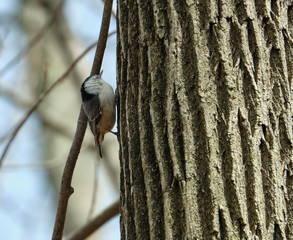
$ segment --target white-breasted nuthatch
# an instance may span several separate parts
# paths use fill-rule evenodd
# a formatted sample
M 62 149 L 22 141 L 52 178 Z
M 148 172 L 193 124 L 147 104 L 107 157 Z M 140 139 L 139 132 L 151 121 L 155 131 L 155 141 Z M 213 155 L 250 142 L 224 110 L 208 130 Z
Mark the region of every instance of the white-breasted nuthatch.
M 95 139 L 95 144 L 99 151 L 101 157 L 102 157 L 101 144 L 104 138 L 104 136 L 107 132 L 111 131 L 114 126 L 116 121 L 115 96 L 112 86 L 106 82 L 101 78 L 102 72 L 98 75 L 94 75 L 89 77 L 82 83 L 80 91 L 81 91 L 82 102 L 83 108 L 88 119 L 89 125 Z

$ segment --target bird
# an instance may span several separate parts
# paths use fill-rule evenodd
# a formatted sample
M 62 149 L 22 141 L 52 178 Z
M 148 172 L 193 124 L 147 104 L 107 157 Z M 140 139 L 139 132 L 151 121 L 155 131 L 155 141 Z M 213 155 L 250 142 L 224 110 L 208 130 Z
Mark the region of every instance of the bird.
M 104 139 L 104 135 L 108 132 L 112 132 L 114 126 L 116 121 L 116 105 L 115 101 L 116 99 L 114 91 L 111 85 L 102 79 L 102 72 L 99 74 L 97 74 L 87 77 L 83 82 L 80 89 L 82 101 L 82 105 L 85 113 L 88 119 L 89 126 L 94 137 L 96 147 L 97 147 L 101 158 L 103 158 L 101 149 L 101 145 Z

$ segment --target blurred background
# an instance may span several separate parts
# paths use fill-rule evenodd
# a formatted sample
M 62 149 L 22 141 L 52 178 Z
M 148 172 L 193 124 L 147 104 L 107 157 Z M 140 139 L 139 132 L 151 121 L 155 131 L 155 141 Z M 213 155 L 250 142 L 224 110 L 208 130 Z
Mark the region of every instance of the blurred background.
M 24 117 L 41 93 L 53 83 L 70 67 L 72 63 L 86 48 L 97 40 L 99 34 L 104 4 L 102 0 L 67 0 L 59 9 L 60 1 L 40 0 L 0 0 L 0 156 L 2 155 L 13 131 Z M 18 132 L 3 161 L 0 171 L 0 225 L 1 239 L 16 240 L 28 239 L 33 240 L 51 239 L 57 206 L 59 190 L 64 166 L 72 141 L 75 130 L 81 103 L 79 88 L 81 83 L 90 73 L 94 55 L 95 47 L 75 66 L 66 79 L 56 86 L 42 102 Z M 77 229 L 119 198 L 119 167 L 117 138 L 112 134 L 107 134 L 102 149 L 104 157 L 102 161 L 97 159 L 97 155 L 93 145 L 93 137 L 88 128 L 85 137 L 73 177 L 74 194 L 70 197 L 66 221 L 65 235 Z M 116 20 L 114 14 L 111 19 L 110 30 L 113 34 L 109 37 L 102 67 L 103 71 L 103 78 L 107 81 L 116 89 Z M 120 239 L 119 228 L 119 215 L 107 223 L 88 239 Z M 28 45 L 37 34 L 39 40 Z M 93 205 L 93 196 L 96 184 L 96 198 Z M 114 2 L 113 10 L 117 8 Z

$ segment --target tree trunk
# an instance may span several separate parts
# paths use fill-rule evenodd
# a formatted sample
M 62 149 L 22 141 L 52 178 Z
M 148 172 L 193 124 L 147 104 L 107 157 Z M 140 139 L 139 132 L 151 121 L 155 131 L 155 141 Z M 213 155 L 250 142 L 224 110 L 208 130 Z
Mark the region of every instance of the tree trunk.
M 293 2 L 276 0 L 217 1 L 213 0 L 183 1 L 167 0 L 118 0 L 118 75 L 121 178 L 121 239 L 253 239 L 293 239 L 293 201 L 292 120 L 293 26 Z

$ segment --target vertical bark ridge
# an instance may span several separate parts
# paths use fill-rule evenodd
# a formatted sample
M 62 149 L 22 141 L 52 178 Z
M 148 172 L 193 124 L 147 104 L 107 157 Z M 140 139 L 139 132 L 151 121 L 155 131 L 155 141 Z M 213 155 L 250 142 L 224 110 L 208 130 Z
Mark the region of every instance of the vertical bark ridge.
M 166 86 L 166 68 L 163 60 L 166 55 L 162 38 L 169 33 L 165 31 L 165 23 L 167 22 L 164 2 L 153 1 L 153 7 L 150 1 L 138 1 L 140 5 L 140 9 L 144 9 L 140 14 L 141 25 L 140 38 L 143 44 L 147 42 L 147 55 L 148 67 L 150 71 L 150 89 L 149 114 L 152 125 L 152 132 L 155 154 L 156 152 L 155 159 L 159 170 L 160 180 L 155 184 L 160 184 L 159 187 L 161 191 L 163 207 L 163 215 L 160 215 L 161 220 L 160 224 L 164 224 L 166 237 L 168 239 L 176 239 L 181 237 L 181 224 L 177 224 L 176 219 L 181 219 L 180 212 L 173 207 L 176 206 L 181 205 L 180 197 L 177 197 L 180 193 L 177 185 L 172 184 L 173 173 L 172 172 L 172 164 L 170 154 L 170 150 L 168 144 L 167 134 L 166 130 L 167 126 L 165 114 L 165 109 L 161 107 L 167 102 L 165 96 Z M 157 25 L 156 35 L 153 33 L 154 25 Z M 159 62 L 155 60 L 159 58 Z M 158 239 L 153 236 L 153 239 Z
M 171 187 L 168 192 L 165 192 L 166 198 L 169 201 L 165 201 L 165 223 L 171 227 L 166 227 L 168 235 L 165 237 L 168 239 L 177 239 L 185 235 L 187 225 L 183 220 L 188 218 L 183 210 L 186 202 L 186 194 L 184 186 L 185 184 L 186 172 L 184 160 L 184 152 L 181 146 L 183 145 L 183 138 L 181 132 L 182 131 L 181 127 L 182 125 L 179 111 L 180 107 L 179 106 L 177 93 L 175 87 L 176 74 L 172 74 L 174 69 L 172 69 L 171 74 L 168 72 L 168 68 L 164 62 L 164 69 L 166 77 L 166 92 L 165 101 L 167 108 L 165 108 L 165 119 L 167 122 L 166 129 L 167 127 L 167 138 L 169 146 L 170 156 L 170 167 L 172 166 L 172 179 Z M 165 45 L 165 49 L 169 49 L 169 51 L 165 50 L 166 54 L 166 58 L 164 61 L 170 62 L 170 56 L 171 48 L 169 48 L 172 43 L 172 26 L 173 22 L 170 13 L 170 7 L 167 7 L 167 2 L 157 0 L 153 1 L 153 13 L 156 20 L 156 31 L 159 38 L 161 38 Z M 174 210 L 173 206 L 178 206 L 178 208 Z M 175 219 L 180 219 L 179 224 Z
M 128 145 L 120 145 L 121 165 L 121 172 L 120 176 L 121 186 L 121 194 L 125 194 L 121 198 L 120 207 L 124 212 L 124 218 L 121 218 L 121 234 L 123 234 L 125 239 L 135 239 L 135 225 L 133 215 L 134 211 L 131 199 L 131 185 L 129 164 Z M 126 76 L 127 72 L 125 64 L 122 64 L 125 66 L 121 66 L 121 73 L 118 72 L 119 79 L 123 79 L 124 80 L 128 78 Z M 128 127 L 124 123 L 122 128 L 120 126 L 120 136 L 124 136 L 123 140 L 127 139 L 127 131 Z M 126 102 L 126 96 L 120 95 L 119 103 L 119 109 L 121 106 L 125 106 Z M 118 90 L 121 92 L 126 90 L 126 85 L 125 81 L 122 81 L 120 86 L 122 87 Z M 126 112 L 121 112 L 119 118 L 126 119 Z
M 139 100 L 138 104 L 139 112 L 139 121 L 144 124 L 140 126 L 140 134 L 142 154 L 142 163 L 145 176 L 147 196 L 148 210 L 150 221 L 149 223 L 150 227 L 149 231 L 150 239 L 165 239 L 164 224 L 164 216 L 165 204 L 161 181 L 161 173 L 158 161 L 162 161 L 155 156 L 156 148 L 154 140 L 153 125 L 151 113 L 151 105 L 152 103 L 150 97 L 152 93 L 151 87 L 153 83 L 148 74 L 150 70 L 156 70 L 151 59 L 149 59 L 150 51 L 151 51 L 149 46 L 148 48 L 146 43 L 152 43 L 154 34 L 151 31 L 153 23 L 153 18 L 151 10 L 151 5 L 150 1 L 138 1 L 140 8 L 139 7 L 140 39 L 142 46 L 139 50 L 141 68 L 139 76 L 140 87 L 139 88 Z M 141 12 L 142 8 L 146 9 L 142 12 Z
M 286 235 L 287 239 L 293 239 L 293 168 L 292 153 L 292 149 L 290 146 L 290 138 L 288 139 L 289 134 L 285 134 L 281 130 L 280 137 L 281 153 L 281 157 L 282 161 L 286 163 L 284 169 L 286 177 L 287 194 L 286 197 L 286 207 L 288 215 L 288 224 L 286 227 Z M 288 80 L 291 93 L 292 91 L 293 69 L 293 48 L 292 44 L 293 28 L 293 6 L 288 7 L 288 28 L 285 33 L 285 48 L 287 65 L 288 73 Z M 290 103 L 293 99 L 293 94 L 291 94 Z M 291 106 L 291 117 L 293 114 Z M 284 129 L 283 127 L 280 129 Z
M 235 229 L 242 238 L 249 237 L 248 218 L 246 210 L 247 209 L 246 200 L 244 167 L 241 159 L 241 155 L 237 149 L 241 149 L 241 143 L 237 123 L 237 119 L 238 107 L 236 103 L 237 99 L 235 88 L 237 87 L 236 82 L 236 74 L 233 74 L 234 69 L 230 58 L 230 61 L 219 53 L 214 54 L 221 57 L 220 64 L 217 69 L 218 73 L 216 74 L 218 83 L 217 96 L 218 94 L 218 103 L 217 132 L 218 130 L 220 148 L 219 148 L 222 165 L 223 178 L 225 190 L 225 199 L 232 223 Z M 229 78 L 230 76 L 235 83 L 229 84 Z M 221 40 L 221 42 L 218 47 L 225 46 Z M 223 42 L 229 42 L 227 39 Z M 221 64 L 226 65 L 224 68 Z
M 252 135 L 250 128 L 248 119 L 246 119 L 242 114 L 240 110 L 238 117 L 240 132 L 241 140 L 243 164 L 245 167 L 246 189 L 246 203 L 248 207 L 247 210 L 249 222 L 250 229 L 253 235 L 255 235 L 262 239 L 264 238 L 263 234 L 264 230 L 264 198 L 262 190 L 259 189 L 262 184 L 262 179 L 260 174 L 259 157 L 258 152 L 254 149 L 254 145 Z
M 169 20 L 167 14 L 167 0 L 152 0 L 153 11 L 154 21 L 154 26 L 157 36 L 161 39 L 166 39 L 167 36 L 169 36 Z
M 204 9 L 206 9 L 207 13 L 207 17 L 205 17 L 205 20 L 209 23 L 216 23 L 218 21 L 219 13 L 219 2 L 221 1 L 212 0 L 208 0 L 204 2 Z
M 130 182 L 131 188 L 129 193 L 131 194 L 131 200 L 133 201 L 134 215 L 135 226 L 136 234 L 136 239 L 150 239 L 145 237 L 149 230 L 148 219 L 148 214 L 147 209 L 143 206 L 147 205 L 144 181 L 144 177 L 141 159 L 140 154 L 140 150 L 139 145 L 130 145 L 128 149 L 129 151 L 129 166 Z M 128 137 L 129 141 L 138 141 L 137 136 L 139 136 L 139 128 L 137 124 L 138 116 L 137 108 L 133 107 L 137 101 L 137 98 L 132 93 L 127 95 L 126 100 L 129 106 L 126 110 L 126 117 L 128 125 Z M 131 78 L 135 77 L 130 75 L 127 76 Z M 139 89 L 135 88 L 134 91 Z M 133 87 L 132 85 L 128 87 Z M 135 172 L 133 171 L 135 168 Z
M 198 200 L 200 209 L 199 214 L 201 217 L 201 222 L 205 229 L 203 238 L 208 239 L 226 237 L 231 237 L 233 233 L 229 216 L 226 206 L 225 198 L 220 189 L 223 189 L 223 183 L 221 178 L 218 164 L 216 162 L 218 158 L 218 145 L 215 140 L 217 135 L 215 119 L 217 101 L 215 98 L 215 80 L 211 74 L 211 70 L 208 67 L 209 50 L 207 47 L 208 39 L 205 33 L 205 29 L 201 29 L 202 24 L 200 22 L 201 16 L 197 17 L 198 14 L 190 14 L 196 9 L 185 6 L 185 11 L 176 10 L 181 14 L 179 17 L 184 30 L 184 22 L 189 21 L 192 25 L 192 39 L 189 43 L 183 40 L 182 49 L 188 45 L 187 49 L 195 50 L 191 52 L 194 54 L 193 64 L 183 60 L 188 59 L 192 59 L 187 52 L 177 50 L 181 64 L 178 71 L 180 77 L 180 70 L 187 68 L 189 64 L 197 74 L 189 79 L 181 78 L 185 86 L 181 91 L 183 93 L 181 98 L 182 104 L 182 108 L 189 106 L 188 110 L 182 114 L 182 118 L 185 116 L 192 121 L 196 119 L 191 114 L 195 109 L 199 109 L 200 118 L 195 122 L 202 122 L 202 127 L 198 134 L 203 140 L 200 144 L 200 149 L 206 149 L 201 151 L 196 162 L 194 169 L 198 168 L 199 179 L 204 179 L 200 187 L 202 192 L 199 196 Z M 198 91 L 199 95 L 198 101 L 194 105 L 194 98 L 189 97 L 189 88 Z M 187 12 L 190 19 L 185 17 L 184 12 Z M 210 1 L 211 6 L 218 7 Z M 206 14 L 203 10 L 200 14 Z M 224 222 L 222 216 L 226 216 Z M 201 46 L 197 48 L 191 46 Z M 187 124 L 192 126 L 192 122 Z M 208 216 L 204 212 L 209 212 Z M 190 82 L 195 79 L 194 83 Z M 215 11 L 211 8 L 211 12 Z M 214 16 L 214 13 L 209 14 Z M 188 101 L 184 102 L 185 98 Z M 210 79 L 210 81 L 205 80 Z
M 247 181 L 249 181 L 253 184 L 255 182 L 262 182 L 262 185 L 259 184 L 255 189 L 254 197 L 248 196 L 248 204 L 252 205 L 253 215 L 250 214 L 250 226 L 252 233 L 254 233 L 265 239 L 273 232 L 274 221 L 272 215 L 276 215 L 269 210 L 271 209 L 279 209 L 276 205 L 271 202 L 272 198 L 277 199 L 278 203 L 281 200 L 273 193 L 276 185 L 272 182 L 268 183 L 269 176 L 265 174 L 275 168 L 275 166 L 271 166 L 277 161 L 270 161 L 271 157 L 270 152 L 265 151 L 267 144 L 262 139 L 261 135 L 263 134 L 260 128 L 260 118 L 263 122 L 263 129 L 266 129 L 266 125 L 268 125 L 268 114 L 271 104 L 269 100 L 271 95 L 270 88 L 270 82 L 266 80 L 269 79 L 269 72 L 268 51 L 264 48 L 265 42 L 264 35 L 259 23 L 255 18 L 247 22 L 247 37 L 249 49 L 252 55 L 253 63 L 253 75 L 256 84 L 251 85 L 256 93 L 249 102 L 253 102 L 253 110 L 248 115 L 249 122 L 253 125 L 252 130 L 253 139 L 252 142 L 255 146 L 261 140 L 260 149 L 254 149 L 256 160 L 260 157 L 260 161 L 250 161 L 251 157 L 246 159 L 250 162 L 245 162 L 249 168 L 247 171 L 254 169 L 258 170 L 247 174 Z M 252 226 L 255 222 L 255 221 L 264 223 L 254 228 Z M 263 193 L 262 195 L 260 187 L 263 187 Z M 247 73 L 243 78 L 250 76 Z M 245 39 L 241 39 L 241 43 L 245 41 Z M 283 217 L 279 215 L 281 222 Z M 269 166 L 268 162 L 272 163 Z M 262 181 L 259 180 L 261 176 Z
M 287 239 L 293 239 L 293 168 L 292 153 L 292 149 L 289 144 L 290 142 L 288 138 L 287 139 L 288 134 L 284 134 L 281 130 L 280 139 L 281 151 L 281 155 L 282 161 L 286 163 L 284 173 L 285 171 L 286 179 L 287 192 L 286 199 L 286 207 L 288 215 L 288 224 L 286 228 L 286 235 Z M 291 93 L 292 91 L 293 69 L 293 48 L 292 44 L 293 28 L 293 5 L 289 6 L 287 11 L 288 13 L 288 19 L 287 21 L 288 27 L 285 31 L 285 48 L 287 64 L 288 74 L 288 79 Z M 293 99 L 293 94 L 291 94 L 290 103 Z M 291 106 L 291 115 L 293 115 L 292 108 Z M 280 128 L 283 129 L 285 128 Z
M 241 148 L 241 144 L 239 136 L 239 131 L 237 131 L 238 97 L 237 91 L 238 87 L 237 76 L 239 70 L 237 65 L 233 66 L 233 59 L 238 57 L 233 57 L 234 52 L 231 46 L 232 41 L 231 38 L 232 34 L 230 34 L 232 25 L 230 18 L 220 18 L 219 24 L 211 26 L 210 47 L 213 53 L 211 63 L 211 69 L 213 69 L 217 82 L 217 96 L 218 100 L 217 113 L 217 129 L 219 140 L 219 149 L 222 162 L 221 168 L 224 185 L 225 199 L 227 206 L 227 210 L 231 223 L 234 227 L 227 225 L 233 229 L 237 229 L 235 234 L 246 238 L 249 234 L 248 223 L 248 217 L 245 211 L 247 206 L 243 200 L 245 197 L 245 187 L 244 183 L 245 177 L 242 171 L 238 170 L 244 168 L 240 159 L 239 153 L 236 150 Z M 233 231 L 225 229 L 226 232 L 230 233 L 230 239 Z
M 261 173 L 262 166 L 261 166 L 259 149 L 254 147 L 260 139 L 259 118 L 266 120 L 266 110 L 267 112 L 266 102 L 260 98 L 268 96 L 265 92 L 267 88 L 262 87 L 264 82 L 266 85 L 267 74 L 266 63 L 265 65 L 266 54 L 262 51 L 264 44 L 262 33 L 257 20 L 253 18 L 248 20 L 246 24 L 247 32 L 246 30 L 239 41 L 241 52 L 241 58 L 245 60 L 242 62 L 245 67 L 244 73 L 241 79 L 246 98 L 244 100 L 246 108 L 244 116 L 240 114 L 240 133 L 243 151 L 243 158 L 246 169 L 247 193 L 247 199 L 249 223 L 252 234 L 264 239 L 266 238 L 265 209 L 266 205 L 265 196 L 262 188 L 263 186 L 263 180 Z M 248 59 L 246 55 L 248 51 L 250 54 Z M 250 125 L 250 131 L 246 128 Z
M 151 77 L 151 86 L 150 109 L 151 120 L 153 127 L 154 144 L 157 163 L 159 167 L 160 177 L 160 181 L 164 202 L 164 219 L 166 235 L 166 238 L 173 239 L 176 235 L 176 231 L 177 230 L 173 229 L 174 221 L 172 209 L 174 203 L 172 201 L 172 194 L 174 194 L 172 186 L 173 173 L 172 169 L 172 165 L 169 148 L 168 143 L 166 127 L 168 126 L 165 120 L 165 109 L 161 107 L 166 103 L 165 92 L 164 94 L 165 89 L 164 85 L 166 84 L 166 75 L 163 62 L 154 62 L 150 57 L 158 54 L 162 54 L 162 49 L 155 43 L 149 48 L 149 55 L 150 66 L 152 70 Z M 157 79 L 161 79 L 161 82 L 157 81 Z
M 256 81 L 254 77 L 254 66 L 253 61 L 252 54 L 249 50 L 247 23 L 244 23 L 242 27 L 237 21 L 233 21 L 234 26 L 235 30 L 235 36 L 237 43 L 237 47 L 240 54 L 240 61 L 239 63 L 244 75 L 242 78 L 243 89 L 245 108 L 249 109 L 248 114 L 252 135 L 254 135 L 256 122 L 257 122 L 257 108 L 256 104 L 260 101 L 255 100 L 259 98 L 257 89 L 257 85 Z M 240 34 L 240 39 L 238 38 Z
M 169 148 L 168 143 L 167 133 L 166 129 L 167 125 L 165 118 L 165 109 L 161 106 L 166 103 L 165 95 L 164 91 L 165 91 L 166 78 L 166 74 L 164 68 L 160 69 L 165 64 L 162 62 L 153 62 L 151 58 L 149 58 L 150 64 L 151 69 L 152 67 L 151 80 L 151 85 L 152 83 L 151 91 L 150 110 L 151 120 L 153 127 L 153 131 L 155 150 L 157 162 L 159 166 L 160 174 L 160 181 L 163 195 L 164 203 L 164 218 L 166 234 L 167 239 L 176 239 L 176 235 L 178 238 L 178 231 L 174 228 L 181 227 L 174 224 L 175 222 L 174 214 L 176 213 L 172 211 L 174 205 L 173 199 L 174 201 L 174 189 L 172 185 L 173 174 L 172 165 Z M 149 50 L 150 52 L 149 56 L 154 56 L 157 54 L 161 54 L 162 49 L 160 49 L 158 45 L 154 44 Z M 161 78 L 160 82 L 156 81 Z
M 237 21 L 242 25 L 245 21 L 253 19 L 255 16 L 255 6 L 253 5 L 253 1 L 247 0 L 236 0 L 235 3 L 236 10 L 235 13 L 237 17 Z
M 202 128 L 200 131 L 202 142 L 199 147 L 204 151 L 201 152 L 202 156 L 199 158 L 202 160 L 198 163 L 199 171 L 199 178 L 203 180 L 201 188 L 203 194 L 200 195 L 202 207 L 205 211 L 201 211 L 202 222 L 204 226 L 204 239 L 213 239 L 230 238 L 234 234 L 231 228 L 231 223 L 224 196 L 224 186 L 221 175 L 221 164 L 219 160 L 219 151 L 217 125 L 217 104 L 218 104 L 216 91 L 217 91 L 215 78 L 212 74 L 212 70 L 209 65 L 210 49 L 208 49 L 209 33 L 209 26 L 215 21 L 211 18 L 211 22 L 202 28 L 198 28 L 194 25 L 197 35 L 194 35 L 193 44 L 198 47 L 195 48 L 195 57 L 198 74 L 196 81 L 198 91 L 201 113 L 201 117 L 199 121 L 202 122 Z M 211 5 L 211 6 L 219 7 L 215 5 Z M 212 8 L 210 12 L 214 12 Z M 206 212 L 210 212 L 207 216 Z
M 172 160 L 172 165 L 173 177 L 171 186 L 172 190 L 176 195 L 175 200 L 178 200 L 174 203 L 178 206 L 182 206 L 182 208 L 177 212 L 177 216 L 180 220 L 180 229 L 178 229 L 179 237 L 183 235 L 186 230 L 186 225 L 183 219 L 186 219 L 184 212 L 182 210 L 186 200 L 185 195 L 185 191 L 184 185 L 186 184 L 185 171 L 185 163 L 181 161 L 184 156 L 184 151 L 180 146 L 184 145 L 183 141 L 183 136 L 180 134 L 182 130 L 182 124 L 180 120 L 180 116 L 178 98 L 177 100 L 175 90 L 171 82 L 170 86 L 167 101 L 168 108 L 166 112 L 167 118 L 167 131 L 168 143 L 170 147 L 170 156 Z
M 266 77 L 264 73 L 266 69 L 263 68 L 264 64 L 265 53 L 261 52 L 263 48 L 263 43 L 259 26 L 257 20 L 253 18 L 248 20 L 246 23 L 246 29 L 241 30 L 242 34 L 239 42 L 241 53 L 241 58 L 245 60 L 242 62 L 245 67 L 244 74 L 240 80 L 243 84 L 244 94 L 246 97 L 244 100 L 246 109 L 244 118 L 242 117 L 244 112 L 240 112 L 240 116 L 239 123 L 244 165 L 246 168 L 246 191 L 249 223 L 252 234 L 265 239 L 265 219 L 264 215 L 265 211 L 265 206 L 264 201 L 265 197 L 262 190 L 261 166 L 259 159 L 260 154 L 258 149 L 252 147 L 257 139 L 259 139 L 259 118 L 263 116 L 262 112 L 263 110 L 259 104 L 263 102 L 260 100 L 261 96 L 265 96 L 263 92 L 262 80 Z M 246 127 L 250 127 L 250 130 Z M 255 16 L 256 14 L 250 15 Z
M 199 200 L 195 192 L 199 191 L 196 183 L 199 177 L 194 173 L 199 171 L 197 169 L 198 154 L 196 150 L 197 146 L 194 134 L 196 127 L 194 124 L 196 122 L 195 118 L 197 114 L 192 115 L 198 107 L 198 104 L 194 104 L 194 97 L 195 83 L 193 83 L 196 74 L 192 71 L 195 67 L 193 58 L 194 50 L 193 43 L 190 36 L 188 34 L 184 35 L 182 29 L 191 29 L 192 27 L 189 22 L 190 18 L 185 14 L 187 11 L 187 7 L 182 5 L 177 1 L 171 1 L 168 8 L 168 13 L 169 19 L 172 19 L 170 26 L 168 60 L 170 72 L 168 77 L 170 86 L 170 93 L 175 92 L 176 103 L 178 103 L 179 118 L 183 128 L 176 135 L 182 135 L 182 145 L 175 147 L 183 149 L 185 160 L 185 164 L 179 164 L 183 160 L 173 158 L 173 166 L 182 166 L 179 173 L 184 173 L 185 176 L 176 174 L 173 176 L 179 181 L 183 194 L 183 203 L 185 207 L 184 212 L 185 219 L 184 226 L 184 236 L 188 236 L 192 239 L 197 238 L 202 239 L 203 237 L 202 233 L 198 230 L 201 223 L 199 204 Z M 170 127 L 177 122 L 170 123 Z M 195 223 L 190 226 L 189 222 Z M 166 110 L 171 114 L 169 108 Z M 179 180 L 184 177 L 184 181 Z M 195 9 L 192 5 L 191 9 Z M 173 138 L 169 135 L 169 139 Z
M 119 133 L 120 141 L 120 163 L 121 167 L 120 176 L 120 189 L 121 193 L 120 202 L 120 209 L 125 213 L 121 216 L 120 223 L 121 239 L 136 239 L 135 226 L 134 217 L 133 219 L 134 212 L 134 208 L 131 195 L 131 185 L 130 176 L 128 148 L 128 144 L 122 144 L 124 141 L 128 142 L 128 127 L 122 119 L 126 119 L 126 111 L 119 111 L 119 110 L 124 108 L 127 104 L 126 95 L 122 93 L 127 91 L 127 61 L 124 60 L 127 59 L 127 48 L 128 36 L 127 32 L 128 20 L 128 12 L 125 7 L 123 3 L 122 3 L 117 6 L 118 21 L 125 23 L 123 24 L 118 23 L 117 34 L 117 51 L 119 54 L 120 60 L 117 61 L 117 87 L 119 95 L 119 100 L 118 111 L 121 113 L 118 116 Z
M 262 16 L 264 18 L 268 18 L 270 15 L 270 4 L 271 6 L 270 0 L 255 0 L 256 9 L 257 13 L 258 16 Z
M 132 8 L 128 13 L 127 19 L 128 23 L 128 29 L 126 57 L 127 65 L 127 81 L 125 82 L 126 88 L 126 110 L 125 117 L 127 125 L 127 133 L 123 141 L 136 142 L 140 140 L 136 137 L 139 136 L 138 111 L 139 111 L 137 106 L 138 96 L 137 94 L 138 90 L 138 81 L 136 80 L 138 75 L 138 58 L 137 54 L 138 44 L 137 39 L 139 27 L 137 20 L 138 18 L 138 9 L 135 1 L 128 1 Z M 132 238 L 135 239 L 149 239 L 149 225 L 148 212 L 145 206 L 147 205 L 145 184 L 144 183 L 144 177 L 139 144 L 128 145 L 128 153 L 124 155 L 128 156 L 126 169 L 129 169 L 128 174 L 129 172 L 130 183 L 129 181 L 130 186 L 127 186 L 127 191 L 128 199 L 127 201 L 131 203 L 131 207 L 133 210 L 132 215 L 135 226 L 127 226 L 126 233 L 130 232 L 135 230 L 135 236 L 126 234 L 126 239 Z
M 292 165 L 291 163 L 290 170 L 289 168 L 286 172 L 286 185 L 288 193 L 287 192 L 286 200 L 286 204 L 288 215 L 288 223 L 286 227 L 286 235 L 287 239 L 293 239 L 293 202 L 292 204 L 293 198 L 293 178 Z
M 167 125 L 167 131 L 168 143 L 170 147 L 170 153 L 172 161 L 173 171 L 173 181 L 186 182 L 186 174 L 185 163 L 181 160 L 186 158 L 185 157 L 184 149 L 181 148 L 181 146 L 184 146 L 184 143 L 182 131 L 184 125 L 181 123 L 180 107 L 175 87 L 174 77 L 175 76 L 171 74 L 167 79 L 168 80 L 167 103 L 166 115 Z
M 138 118 L 140 125 L 140 138 L 141 158 L 143 170 L 145 178 L 145 183 L 147 202 L 149 219 L 149 223 L 150 239 L 164 239 L 164 231 L 161 230 L 164 229 L 163 208 L 162 189 L 159 187 L 153 187 L 160 182 L 160 175 L 158 165 L 155 160 L 156 159 L 153 140 L 152 125 L 150 121 L 150 111 L 148 107 L 143 107 L 143 105 L 150 106 L 150 100 L 149 98 L 150 94 L 150 80 L 147 76 L 148 68 L 148 62 L 147 49 L 143 47 L 139 49 L 139 63 L 142 67 L 139 71 L 138 105 Z
M 292 90 L 293 69 L 293 49 L 292 45 L 293 27 L 293 6 L 289 6 L 287 12 L 288 17 L 287 22 L 287 28 L 284 29 L 286 30 L 283 30 L 285 46 L 286 60 L 288 72 L 288 78 L 290 89 Z M 291 98 L 290 101 L 292 99 L 292 95 L 291 94 Z
M 285 221 L 284 216 L 285 209 L 284 208 L 284 192 L 283 194 L 279 187 L 283 185 L 282 183 L 278 183 L 279 176 L 277 176 L 278 172 L 276 168 L 280 168 L 282 166 L 274 166 L 277 159 L 273 159 L 274 155 L 270 153 L 270 148 L 269 143 L 262 139 L 261 140 L 260 145 L 262 168 L 263 187 L 265 198 L 265 210 L 266 222 L 267 236 L 272 235 L 275 231 L 275 227 L 277 223 L 280 232 L 280 236 L 285 239 L 285 226 L 283 226 Z

